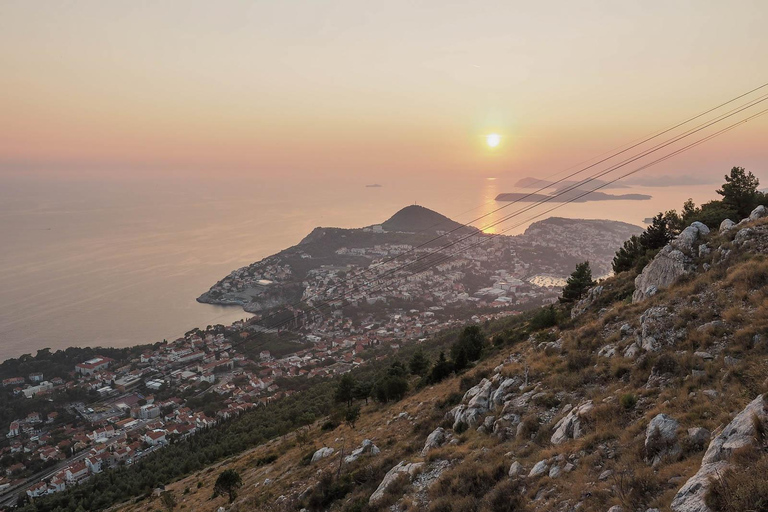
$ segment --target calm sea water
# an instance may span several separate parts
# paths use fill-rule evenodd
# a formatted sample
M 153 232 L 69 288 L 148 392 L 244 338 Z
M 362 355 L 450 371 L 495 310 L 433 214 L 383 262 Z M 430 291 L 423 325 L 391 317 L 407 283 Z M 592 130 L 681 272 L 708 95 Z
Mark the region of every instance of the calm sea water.
M 513 191 L 510 182 L 479 177 L 461 182 L 425 183 L 402 181 L 382 182 L 382 188 L 368 188 L 365 181 L 317 181 L 298 183 L 246 181 L 217 182 L 185 181 L 70 182 L 0 178 L 0 359 L 31 353 L 43 347 L 57 349 L 75 345 L 126 346 L 175 338 L 194 327 L 234 321 L 248 316 L 238 308 L 197 304 L 195 298 L 232 270 L 297 243 L 316 226 L 358 227 L 381 222 L 403 207 L 416 202 L 465 223 L 500 206 L 492 200 L 500 192 Z M 609 218 L 638 224 L 661 209 L 678 206 L 690 195 L 699 200 L 712 197 L 712 186 L 689 189 L 632 189 L 654 195 L 653 201 L 601 202 L 569 205 L 544 217 L 554 215 L 583 218 Z M 474 224 L 480 227 L 501 216 L 500 212 Z M 524 224 L 512 232 L 523 232 Z

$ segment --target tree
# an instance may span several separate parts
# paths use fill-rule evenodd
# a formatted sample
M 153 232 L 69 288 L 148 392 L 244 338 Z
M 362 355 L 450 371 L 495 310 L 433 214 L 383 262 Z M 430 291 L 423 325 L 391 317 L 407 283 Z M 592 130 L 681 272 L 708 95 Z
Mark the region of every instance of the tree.
M 355 427 L 355 422 L 359 419 L 360 415 L 360 407 L 356 406 L 352 407 L 348 407 L 345 414 L 345 421 L 353 430 Z
M 215 483 L 214 488 L 214 496 L 218 496 L 224 494 L 228 494 L 230 503 L 234 502 L 237 496 L 237 489 L 243 485 L 241 477 L 238 472 L 233 469 L 227 469 L 220 474 Z
M 627 239 L 614 257 L 612 263 L 612 268 L 614 273 L 618 273 L 630 270 L 636 267 L 636 263 L 645 254 L 645 249 L 642 245 L 638 236 L 634 235 Z
M 373 386 L 372 382 L 366 380 L 357 383 L 353 391 L 353 395 L 355 399 L 360 400 L 365 400 L 365 403 L 368 404 L 368 399 L 371 394 Z
M 765 199 L 764 195 L 758 191 L 759 181 L 751 172 L 747 172 L 744 167 L 733 167 L 728 175 L 724 175 L 725 183 L 716 192 L 723 197 L 723 205 L 734 210 L 740 218 L 747 217 L 760 201 Z
M 464 357 L 466 361 L 463 367 L 470 362 L 477 361 L 480 357 L 487 340 L 481 329 L 478 325 L 469 325 L 464 328 L 457 341 L 451 346 L 451 355 L 457 370 L 461 369 L 459 364 Z
M 566 285 L 563 289 L 560 302 L 567 303 L 573 302 L 580 299 L 584 295 L 588 289 L 594 285 L 592 278 L 591 270 L 588 260 L 577 265 L 574 271 L 568 279 Z
M 354 396 L 354 392 L 356 384 L 354 377 L 349 374 L 345 374 L 341 379 L 336 390 L 335 396 L 336 402 L 346 402 L 347 406 L 351 406 Z
M 446 359 L 444 352 L 441 352 L 439 356 L 438 360 L 435 364 L 430 373 L 429 382 L 433 383 L 437 383 L 443 380 L 452 374 L 454 370 L 453 364 Z
M 409 364 L 410 371 L 412 374 L 421 376 L 425 375 L 429 368 L 430 364 L 429 360 L 424 353 L 420 346 L 414 353 L 411 358 Z
M 160 495 L 161 501 L 164 506 L 169 512 L 173 511 L 177 504 L 176 498 L 172 491 L 165 491 Z
M 663 247 L 675 236 L 669 225 L 669 214 L 658 213 L 654 218 L 652 222 L 640 236 L 640 244 L 646 249 L 655 250 Z

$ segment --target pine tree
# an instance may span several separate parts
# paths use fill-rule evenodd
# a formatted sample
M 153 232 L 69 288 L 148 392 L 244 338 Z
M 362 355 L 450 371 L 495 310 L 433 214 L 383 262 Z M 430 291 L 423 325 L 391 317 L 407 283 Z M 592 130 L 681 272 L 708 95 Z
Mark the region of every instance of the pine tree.
M 345 374 L 341 379 L 336 390 L 335 396 L 336 402 L 346 402 L 348 406 L 351 406 L 356 385 L 355 379 L 349 374 Z
M 588 260 L 577 265 L 575 270 L 568 279 L 566 285 L 563 289 L 562 296 L 560 299 L 561 302 L 566 303 L 574 302 L 582 297 L 590 287 L 594 285 L 592 278 L 591 270 Z
M 759 180 L 751 172 L 747 172 L 743 167 L 732 167 L 730 174 L 725 176 L 725 183 L 715 192 L 724 197 L 722 201 L 725 206 L 735 210 L 739 217 L 743 218 L 748 216 L 754 208 L 758 205 L 760 201 L 765 199 L 763 194 L 758 192 Z
M 411 373 L 415 375 L 423 376 L 428 370 L 430 365 L 429 359 L 425 355 L 422 349 L 418 348 L 411 358 L 409 362 L 409 368 Z
M 227 469 L 220 474 L 215 483 L 214 488 L 214 495 L 216 496 L 224 494 L 228 494 L 230 503 L 234 502 L 237 496 L 237 489 L 242 486 L 242 479 L 238 472 L 232 469 Z

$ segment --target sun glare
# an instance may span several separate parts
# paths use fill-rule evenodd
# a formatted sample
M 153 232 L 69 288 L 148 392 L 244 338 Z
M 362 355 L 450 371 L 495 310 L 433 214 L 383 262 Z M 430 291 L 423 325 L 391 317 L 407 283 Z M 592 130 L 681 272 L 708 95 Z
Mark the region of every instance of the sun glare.
M 486 135 L 486 142 L 488 146 L 493 148 L 498 146 L 502 137 L 498 134 L 494 133 Z

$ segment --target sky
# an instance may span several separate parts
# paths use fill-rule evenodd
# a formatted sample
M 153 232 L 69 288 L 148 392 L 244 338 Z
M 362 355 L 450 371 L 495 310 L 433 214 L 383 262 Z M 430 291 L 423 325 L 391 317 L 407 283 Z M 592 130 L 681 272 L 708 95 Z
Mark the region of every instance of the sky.
M 768 2 L 739 0 L 549 1 L 315 1 L 55 1 L 3 0 L 0 9 L 0 176 L 31 176 L 60 179 L 190 176 L 215 179 L 280 178 L 363 178 L 372 182 L 403 177 L 527 176 L 556 171 L 673 124 L 768 81 Z M 653 173 L 722 176 L 732 165 L 741 165 L 768 179 L 768 115 L 655 169 Z M 499 147 L 489 148 L 484 139 L 489 132 L 502 135 Z

